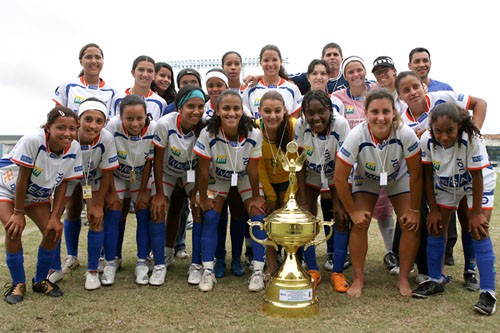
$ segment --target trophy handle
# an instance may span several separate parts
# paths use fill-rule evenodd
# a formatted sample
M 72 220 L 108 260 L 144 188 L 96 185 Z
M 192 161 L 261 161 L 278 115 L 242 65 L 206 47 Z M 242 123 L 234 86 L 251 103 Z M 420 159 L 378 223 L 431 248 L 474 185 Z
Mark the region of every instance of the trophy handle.
M 271 240 L 267 237 L 265 239 L 261 240 L 255 237 L 253 233 L 253 226 L 257 226 L 258 227 L 262 230 L 264 230 L 264 225 L 262 222 L 256 221 L 247 221 L 247 222 L 250 227 L 249 232 L 252 239 L 258 243 L 264 246 L 273 246 L 278 252 L 278 247 L 276 243 Z
M 333 233 L 333 226 L 334 222 L 330 221 L 320 221 L 322 222 L 318 222 L 318 227 L 321 231 L 322 227 L 326 226 L 330 226 L 330 230 L 328 234 L 324 238 L 318 239 L 317 240 L 317 235 L 313 240 L 308 243 L 304 245 L 304 252 L 310 246 L 315 246 L 320 244 L 323 242 L 325 242 L 332 237 Z

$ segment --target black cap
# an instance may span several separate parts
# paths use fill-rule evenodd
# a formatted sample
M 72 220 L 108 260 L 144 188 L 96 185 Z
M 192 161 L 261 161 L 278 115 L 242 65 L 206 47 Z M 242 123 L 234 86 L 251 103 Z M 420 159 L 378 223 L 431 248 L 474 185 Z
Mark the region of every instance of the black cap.
M 193 75 L 196 77 L 200 87 L 202 86 L 201 77 L 199 73 L 199 72 L 194 69 L 190 68 L 185 68 L 180 71 L 177 76 L 177 85 L 179 88 L 179 83 L 182 77 L 186 75 Z
M 374 73 L 376 68 L 379 67 L 386 67 L 395 69 L 394 62 L 391 57 L 385 56 L 379 56 L 374 60 L 373 65 L 372 73 Z

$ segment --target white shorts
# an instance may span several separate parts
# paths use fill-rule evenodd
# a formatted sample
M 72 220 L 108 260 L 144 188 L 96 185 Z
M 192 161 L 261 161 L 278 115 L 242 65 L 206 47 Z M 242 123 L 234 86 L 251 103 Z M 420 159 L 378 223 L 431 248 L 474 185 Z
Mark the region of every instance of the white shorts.
M 465 191 L 456 191 L 455 193 L 446 191 L 440 188 L 435 189 L 436 202 L 438 206 L 448 209 L 453 210 L 458 210 L 459 203 L 464 196 L 467 198 L 467 204 L 470 210 L 472 207 L 473 197 L 471 191 L 463 192 Z M 486 192 L 486 189 L 483 193 L 482 200 L 482 210 L 492 210 L 494 206 L 494 189 L 490 189 L 492 190 Z
M 179 177 L 168 176 L 164 174 L 162 182 L 163 186 L 163 191 L 166 197 L 170 198 L 171 195 L 176 185 L 180 187 L 185 189 L 186 194 L 188 195 L 194 187 L 195 183 L 187 183 L 187 176 Z M 151 190 L 152 196 L 156 194 L 155 182 L 153 182 Z
M 387 193 L 388 197 L 396 196 L 397 195 L 410 192 L 410 187 L 409 182 L 410 178 L 409 175 L 406 175 L 400 179 L 385 186 L 381 186 L 378 182 L 365 179 L 357 174 L 354 174 L 352 185 L 352 193 L 363 192 L 367 192 L 375 195 L 379 195 L 381 187 L 384 187 Z
M 118 195 L 121 201 L 126 198 L 131 198 L 134 203 L 137 199 L 138 194 L 140 187 L 141 182 L 139 180 L 133 183 L 129 181 L 118 178 L 114 175 L 114 184 Z M 146 189 L 151 191 L 152 176 L 150 177 L 147 184 Z
M 12 173 L 10 170 L 6 173 L 3 173 L 0 178 L 0 202 L 7 202 L 15 204 L 15 185 L 17 181 L 17 178 L 15 179 L 11 177 Z M 50 197 L 44 198 L 43 196 L 35 201 L 31 200 L 24 200 L 24 207 L 27 208 L 43 204 L 50 204 Z
M 306 176 L 306 185 L 307 185 L 314 188 L 322 190 L 324 189 L 328 191 L 328 189 L 324 188 L 323 189 L 323 185 L 321 181 L 321 175 L 316 172 L 315 172 L 308 170 Z M 327 178 L 328 182 L 328 187 L 334 187 L 333 181 L 333 177 L 329 177 L 331 178 Z
M 67 198 L 71 197 L 77 185 L 80 184 L 83 186 L 84 182 L 82 182 L 78 180 L 71 180 L 67 182 L 67 188 L 65 196 Z M 92 191 L 92 193 L 95 193 L 99 191 L 101 182 L 101 178 L 97 180 L 89 180 L 88 183 L 91 187 Z
M 238 183 L 237 188 L 243 202 L 248 199 L 252 198 L 252 190 L 248 176 L 249 175 L 242 175 L 244 176 L 238 175 Z M 218 195 L 224 197 L 222 198 L 227 198 L 227 196 L 231 187 L 231 181 L 223 181 L 218 179 L 215 183 L 208 185 L 208 189 L 212 191 L 216 197 Z M 262 186 L 259 182 L 259 193 L 262 197 L 264 195 Z

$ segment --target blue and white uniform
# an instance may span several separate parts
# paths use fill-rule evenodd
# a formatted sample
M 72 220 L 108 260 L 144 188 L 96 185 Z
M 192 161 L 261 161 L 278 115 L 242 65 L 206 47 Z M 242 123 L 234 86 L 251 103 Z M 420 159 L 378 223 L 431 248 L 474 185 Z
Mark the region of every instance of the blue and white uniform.
M 116 93 L 116 91 L 108 85 L 101 79 L 98 81 L 100 82 L 99 86 L 89 84 L 84 80 L 83 76 L 62 84 L 56 88 L 53 99 L 56 104 L 67 107 L 74 111 L 78 115 L 79 106 L 84 100 L 91 97 L 95 97 L 104 102 L 109 111 L 112 100 Z
M 154 121 L 157 121 L 164 114 L 167 104 L 165 100 L 151 89 L 147 97 L 144 96 L 147 108 L 147 113 L 151 114 Z M 131 88 L 126 88 L 125 92 L 117 93 L 112 101 L 108 118 L 111 118 L 115 116 L 120 115 L 120 101 L 128 95 L 132 94 Z
M 33 170 L 29 179 L 25 201 L 25 207 L 29 207 L 42 203 L 48 203 L 56 188 L 65 180 L 77 179 L 83 177 L 82 157 L 78 141 L 74 141 L 59 155 L 51 152 L 48 143 L 48 134 L 44 129 L 40 129 L 35 133 L 22 137 L 9 154 L 3 157 L 0 161 L 0 201 L 4 201 L 14 203 L 15 197 L 16 182 L 19 174 L 19 166 L 23 166 Z

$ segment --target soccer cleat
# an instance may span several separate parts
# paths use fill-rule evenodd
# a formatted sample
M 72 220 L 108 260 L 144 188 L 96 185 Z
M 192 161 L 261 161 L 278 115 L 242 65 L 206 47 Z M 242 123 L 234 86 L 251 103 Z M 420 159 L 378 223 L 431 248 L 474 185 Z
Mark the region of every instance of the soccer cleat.
M 99 273 L 96 271 L 87 271 L 85 275 L 86 277 L 85 284 L 84 286 L 86 290 L 92 290 L 99 289 L 101 286 L 101 282 L 99 279 Z
M 175 257 L 181 259 L 186 259 L 190 258 L 190 254 L 184 249 L 182 249 L 180 250 L 175 253 Z
M 258 292 L 264 289 L 265 287 L 264 279 L 264 275 L 262 270 L 255 270 L 249 279 L 249 283 L 248 287 L 249 291 L 256 292 Z
M 397 256 L 391 251 L 384 255 L 383 261 L 386 267 L 390 272 L 394 267 L 399 266 L 399 261 Z
M 319 271 L 315 270 L 308 270 L 308 272 L 313 280 L 313 286 L 316 290 L 317 285 L 321 282 L 321 273 Z
M 429 280 L 420 284 L 416 289 L 412 291 L 412 296 L 415 298 L 420 298 L 424 299 L 429 297 L 430 296 L 443 293 L 445 289 L 445 285 L 441 281 L 441 283 Z
M 141 285 L 146 285 L 149 283 L 148 270 L 149 272 L 148 266 L 144 263 L 137 263 L 135 269 L 135 277 L 136 275 L 135 283 Z
M 340 293 L 346 293 L 350 286 L 349 283 L 345 277 L 342 273 L 333 272 L 331 275 L 331 279 L 332 285 L 333 290 Z
M 331 253 L 327 253 L 327 255 L 325 259 L 324 268 L 329 271 L 331 271 L 333 270 L 334 260 L 334 255 Z
M 4 293 L 5 298 L 4 298 L 7 303 L 12 305 L 23 301 L 25 293 L 26 293 L 26 284 L 24 283 L 18 283 L 14 284 L 12 283 L 8 283 L 4 285 L 4 287 L 9 289 Z
M 104 271 L 105 265 L 106 267 L 106 262 L 104 258 L 102 257 L 100 257 L 98 263 L 98 269 L 97 269 L 99 273 L 103 273 Z
M 214 285 L 217 281 L 212 270 L 208 269 L 204 269 L 202 275 L 200 282 L 198 286 L 201 291 L 207 292 L 213 290 Z
M 63 274 L 61 270 L 49 270 L 49 272 L 47 276 L 47 278 L 50 282 L 55 284 L 63 279 Z
M 62 273 L 65 274 L 77 268 L 80 264 L 79 260 L 77 257 L 70 255 L 68 255 L 62 264 Z
M 164 284 L 167 271 L 167 269 L 165 265 L 158 265 L 154 266 L 153 271 L 149 279 L 149 284 L 155 286 L 160 286 Z
M 470 291 L 477 291 L 480 289 L 479 282 L 476 277 L 476 275 L 475 271 L 469 270 L 463 273 L 464 280 L 464 284 L 466 289 Z
M 188 273 L 188 283 L 193 285 L 197 285 L 200 283 L 202 276 L 203 272 L 203 268 L 202 266 L 198 264 L 192 263 L 189 268 Z
M 57 285 L 52 283 L 47 279 L 41 281 L 37 283 L 34 282 L 34 277 L 32 280 L 32 290 L 35 292 L 44 294 L 51 297 L 59 297 L 63 296 L 63 291 Z
M 216 259 L 214 267 L 214 274 L 216 278 L 221 278 L 225 276 L 226 264 L 224 260 L 220 259 Z
M 420 284 L 428 280 L 429 280 L 429 276 L 424 274 L 418 274 L 415 279 L 415 282 L 418 284 Z
M 231 264 L 231 270 L 234 275 L 240 277 L 238 276 L 242 276 L 245 274 L 245 270 L 242 265 L 240 258 L 235 258 L 237 259 L 232 259 Z
M 103 273 L 101 279 L 101 283 L 106 286 L 113 285 L 115 281 L 116 272 L 117 270 L 116 266 L 112 265 L 106 265 L 103 270 Z
M 399 275 L 400 271 L 400 266 L 396 266 L 392 268 L 389 273 L 391 274 L 389 275 Z
M 480 293 L 479 301 L 475 304 L 474 309 L 474 310 L 480 314 L 485 315 L 492 315 L 496 310 L 496 298 L 489 292 L 485 291 Z

